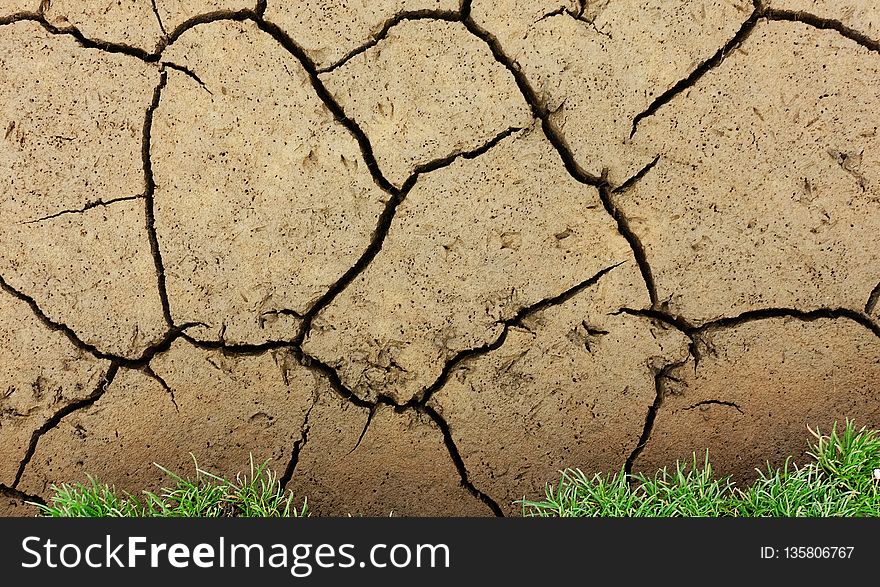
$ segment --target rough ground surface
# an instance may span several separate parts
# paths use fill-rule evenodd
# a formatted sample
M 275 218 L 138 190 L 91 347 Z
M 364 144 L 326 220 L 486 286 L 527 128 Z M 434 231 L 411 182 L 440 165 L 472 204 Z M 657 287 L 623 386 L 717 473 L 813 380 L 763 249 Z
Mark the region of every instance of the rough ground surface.
M 517 498 L 538 496 L 559 469 L 650 471 L 707 448 L 719 470 L 745 482 L 764 461 L 801 453 L 811 426 L 826 429 L 835 418 L 880 427 L 880 8 L 871 0 L 676 0 L 506 1 L 396 0 L 363 3 L 143 0 L 2 0 L 0 21 L 0 515 L 33 515 L 29 502 L 49 498 L 51 484 L 83 480 L 86 472 L 130 491 L 159 488 L 165 479 L 152 462 L 191 472 L 190 451 L 204 468 L 228 475 L 247 468 L 249 455 L 271 460 L 285 484 L 321 515 L 506 515 L 518 513 Z
M 880 377 L 880 339 L 849 318 L 807 318 L 792 316 L 751 321 L 726 328 L 711 328 L 701 335 L 700 345 L 705 351 L 695 366 L 693 359 L 670 371 L 664 382 L 664 399 L 650 439 L 635 463 L 636 470 L 654 471 L 672 458 L 685 459 L 695 451 L 699 453 L 708 449 L 719 475 L 733 474 L 740 478 L 754 478 L 758 473 L 752 470 L 765 460 L 780 464 L 791 454 L 799 464 L 805 461 L 802 431 L 791 424 L 805 422 L 828 433 L 828 422 L 859 414 L 861 421 L 876 422 L 880 419 L 880 404 L 877 400 L 877 382 Z

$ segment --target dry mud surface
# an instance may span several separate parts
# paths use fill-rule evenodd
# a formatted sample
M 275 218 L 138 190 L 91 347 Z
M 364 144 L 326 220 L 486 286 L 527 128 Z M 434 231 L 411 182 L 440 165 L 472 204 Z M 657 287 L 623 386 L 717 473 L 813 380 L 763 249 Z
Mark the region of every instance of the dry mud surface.
M 51 485 L 94 475 L 125 490 L 157 489 L 164 481 L 153 462 L 187 472 L 191 451 L 205 468 L 230 476 L 247 467 L 249 455 L 270 460 L 285 484 L 321 515 L 517 515 L 516 499 L 538 496 L 563 466 L 592 471 L 651 471 L 708 448 L 718 471 L 747 482 L 762 463 L 802 455 L 808 429 L 850 417 L 863 426 L 880 427 L 880 9 L 874 0 L 670 0 L 506 1 L 398 0 L 352 3 L 221 0 L 1 0 L 0 22 L 0 515 L 32 515 L 28 501 L 47 498 Z

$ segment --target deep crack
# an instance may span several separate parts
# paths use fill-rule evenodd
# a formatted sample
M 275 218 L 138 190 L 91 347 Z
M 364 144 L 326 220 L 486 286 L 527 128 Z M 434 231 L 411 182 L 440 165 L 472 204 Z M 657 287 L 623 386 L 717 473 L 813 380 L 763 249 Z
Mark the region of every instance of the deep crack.
M 306 353 L 299 347 L 291 347 L 299 363 L 305 367 L 309 368 L 316 371 L 325 377 L 333 390 L 342 398 L 356 406 L 364 408 L 374 408 L 378 402 L 371 402 L 364 400 L 359 397 L 352 391 L 346 387 L 338 373 L 333 367 L 314 357 Z
M 160 103 L 162 91 L 167 83 L 167 72 L 161 69 L 159 82 L 155 88 L 151 103 L 146 112 L 145 120 L 143 128 L 142 149 L 143 168 L 145 180 L 145 191 L 144 195 L 145 203 L 146 228 L 148 236 L 157 279 L 158 291 L 166 324 L 170 327 L 174 326 L 166 285 L 164 264 L 162 260 L 158 236 L 155 225 L 155 210 L 154 195 L 156 187 L 153 174 L 151 158 L 151 139 L 153 116 Z
M 806 311 L 789 308 L 763 308 L 763 309 L 747 311 L 736 316 L 720 318 L 703 324 L 695 330 L 700 333 L 716 329 L 733 327 L 747 322 L 771 318 L 791 318 L 806 322 L 816 321 L 822 319 L 848 319 L 861 325 L 880 337 L 880 325 L 864 314 L 847 308 L 822 308 Z
M 848 319 L 866 328 L 880 338 L 880 326 L 863 313 L 847 308 L 821 308 L 810 310 L 802 310 L 794 308 L 765 308 L 746 311 L 734 316 L 722 317 L 696 325 L 689 322 L 684 318 L 656 308 L 648 309 L 634 309 L 625 307 L 614 313 L 622 313 L 648 317 L 665 323 L 692 337 L 704 334 L 708 331 L 734 327 L 749 322 L 773 318 L 790 318 L 806 322 L 816 321 L 822 319 Z
M 197 339 L 186 333 L 183 333 L 179 336 L 190 344 L 199 348 L 209 350 L 218 350 L 225 354 L 244 356 L 255 356 L 260 355 L 268 351 L 286 349 L 295 350 L 295 346 L 292 341 L 284 340 L 272 340 L 261 343 L 228 343 L 222 340 L 217 341 L 213 340 L 203 340 Z M 198 326 L 204 326 L 202 323 Z
M 26 21 L 35 22 L 52 35 L 67 35 L 73 37 L 81 47 L 98 50 L 113 54 L 123 54 L 148 63 L 158 63 L 165 49 L 187 31 L 197 25 L 220 21 L 239 21 L 259 19 L 260 15 L 252 9 L 243 9 L 237 11 L 221 10 L 197 15 L 185 21 L 179 25 L 170 33 L 166 32 L 164 39 L 160 40 L 155 50 L 151 52 L 138 47 L 120 43 L 92 39 L 84 35 L 80 30 L 73 26 L 62 28 L 57 27 L 49 23 L 42 12 L 20 12 L 4 17 L 0 17 L 0 26 Z
M 656 287 L 651 269 L 647 261 L 645 251 L 640 240 L 634 232 L 629 229 L 628 222 L 622 213 L 614 205 L 610 198 L 608 182 L 604 172 L 600 178 L 587 172 L 578 164 L 574 155 L 564 138 L 552 122 L 551 117 L 552 113 L 542 104 L 537 94 L 516 62 L 505 54 L 499 41 L 487 31 L 478 26 L 471 17 L 468 4 L 468 10 L 462 9 L 463 22 L 469 31 L 486 43 L 496 61 L 501 64 L 511 73 L 522 95 L 536 118 L 540 120 L 545 135 L 560 157 L 569 175 L 579 182 L 598 188 L 603 205 L 607 213 L 614 219 L 618 226 L 618 231 L 628 242 L 637 262 L 648 292 L 652 306 L 657 303 Z
M 475 497 L 485 504 L 493 513 L 497 517 L 504 517 L 504 514 L 498 503 L 487 494 L 478 489 L 470 479 L 469 474 L 452 436 L 449 426 L 439 413 L 429 406 L 422 406 L 416 408 L 418 412 L 426 415 L 432 419 L 442 433 L 446 447 L 455 466 L 460 476 L 461 484 Z
M 664 394 L 664 381 L 671 377 L 671 371 L 686 364 L 687 358 L 683 361 L 671 363 L 666 365 L 655 372 L 655 399 L 648 409 L 645 419 L 642 432 L 636 445 L 626 460 L 623 469 L 625 475 L 631 480 L 634 463 L 649 441 L 651 436 L 656 419 L 663 402 Z
M 875 40 L 860 32 L 845 25 L 838 20 L 823 18 L 807 12 L 777 9 L 765 8 L 761 16 L 769 20 L 797 22 L 805 24 L 818 29 L 827 30 L 832 30 L 873 52 L 880 53 L 880 41 Z
M 655 98 L 645 109 L 634 117 L 631 128 L 630 139 L 636 134 L 639 122 L 655 113 L 679 94 L 695 85 L 708 71 L 718 66 L 736 49 L 745 41 L 755 28 L 762 12 L 756 8 L 733 36 L 708 59 L 699 65 L 686 77 L 681 79 L 668 89 Z
M 614 194 L 620 194 L 624 193 L 633 187 L 651 171 L 661 158 L 661 155 L 658 154 L 653 160 L 617 187 L 610 191 Z
M 5 25 L 23 21 L 29 21 L 37 23 L 52 35 L 67 35 L 73 37 L 82 48 L 94 49 L 113 54 L 124 54 L 148 62 L 155 62 L 159 55 L 148 52 L 138 47 L 99 40 L 94 40 L 87 37 L 73 25 L 63 28 L 57 27 L 49 23 L 42 13 L 19 13 L 0 20 L 0 25 Z
M 605 182 L 599 188 L 600 199 L 606 211 L 617 224 L 618 233 L 626 240 L 630 247 L 649 295 L 649 299 L 652 307 L 656 307 L 658 303 L 657 289 L 652 270 L 648 262 L 645 248 L 639 237 L 631 228 L 628 220 L 621 210 L 614 203 L 610 189 Z
M 269 34 L 285 49 L 297 59 L 308 74 L 311 84 L 315 92 L 334 117 L 336 121 L 346 128 L 357 140 L 368 169 L 376 184 L 393 197 L 399 192 L 382 174 L 372 150 L 372 146 L 366 134 L 357 124 L 354 120 L 347 116 L 340 104 L 335 100 L 319 77 L 317 68 L 305 52 L 289 35 L 276 25 L 258 17 L 252 19 L 261 30 Z
M 0 288 L 17 299 L 27 303 L 35 317 L 49 330 L 63 333 L 70 343 L 75 347 L 98 359 L 106 360 L 117 363 L 121 366 L 131 368 L 138 369 L 149 363 L 155 355 L 168 349 L 175 340 L 184 335 L 185 330 L 196 325 L 189 323 L 171 328 L 161 340 L 146 348 L 139 357 L 125 357 L 104 352 L 93 345 L 84 341 L 66 324 L 54 321 L 46 315 L 33 298 L 9 285 L 1 275 L 0 277 Z
M 694 369 L 695 371 L 702 357 L 702 353 L 700 349 L 700 342 L 698 329 L 682 318 L 677 316 L 673 316 L 663 311 L 651 308 L 647 309 L 636 309 L 623 307 L 610 314 L 617 315 L 625 314 L 647 318 L 662 325 L 666 328 L 672 328 L 684 334 L 689 340 L 688 350 L 690 355 L 694 358 Z
M 486 43 L 495 60 L 507 69 L 513 77 L 522 95 L 535 117 L 541 121 L 544 133 L 559 155 L 568 173 L 579 182 L 596 187 L 601 186 L 604 180 L 585 171 L 577 162 L 568 144 L 551 120 L 551 113 L 541 102 L 537 94 L 515 61 L 507 56 L 504 52 L 499 41 L 487 31 L 481 28 L 471 17 L 468 10 L 462 21 L 466 28 L 474 35 Z
M 67 325 L 50 319 L 46 313 L 41 309 L 35 299 L 9 285 L 7 281 L 0 275 L 0 288 L 17 299 L 26 303 L 29 305 L 34 315 L 39 319 L 42 324 L 50 330 L 63 333 L 75 347 L 83 350 L 96 357 L 109 359 L 116 358 L 102 352 L 93 345 L 84 341 Z
M 683 78 L 653 100 L 647 108 L 635 116 L 632 123 L 630 138 L 637 132 L 639 122 L 645 118 L 654 114 L 662 107 L 671 101 L 675 96 L 692 87 L 710 70 L 718 66 L 736 49 L 744 42 L 753 31 L 760 20 L 798 22 L 822 30 L 832 30 L 866 48 L 871 51 L 880 53 L 880 43 L 864 34 L 843 24 L 838 20 L 822 18 L 807 12 L 776 9 L 766 7 L 756 0 L 755 7 L 748 19 L 743 23 L 735 35 L 708 59 L 695 68 L 687 77 Z

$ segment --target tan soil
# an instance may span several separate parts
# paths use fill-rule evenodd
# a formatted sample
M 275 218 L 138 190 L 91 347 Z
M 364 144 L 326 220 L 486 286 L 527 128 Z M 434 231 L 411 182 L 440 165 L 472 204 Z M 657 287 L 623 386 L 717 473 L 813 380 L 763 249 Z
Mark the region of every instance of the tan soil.
M 15 497 L 0 494 L 0 517 L 32 517 L 38 514 L 38 508 L 32 505 L 25 500 Z
M 399 208 L 379 256 L 317 319 L 304 350 L 337 368 L 344 383 L 361 397 L 373 400 L 378 393 L 405 403 L 436 380 L 445 362 L 461 351 L 489 343 L 499 336 L 503 323 L 528 306 L 561 293 L 616 263 L 632 262 L 631 252 L 602 208 L 596 189 L 576 182 L 567 173 L 538 126 L 512 134 L 479 158 L 459 159 L 447 167 L 421 176 Z
M 401 13 L 413 13 L 423 11 L 442 11 L 453 12 L 459 9 L 458 0 L 371 0 L 367 2 L 344 2 L 328 3 L 321 0 L 300 0 L 296 2 L 267 2 L 266 20 L 276 24 L 299 43 L 319 68 L 328 68 L 338 63 L 378 33 L 385 23 Z
M 314 515 L 423 516 L 491 516 L 491 511 L 462 486 L 458 472 L 449 458 L 441 432 L 429 418 L 411 411 L 397 413 L 388 406 L 380 406 L 370 419 L 368 409 L 356 407 L 335 395 L 323 395 L 310 415 L 307 430 L 307 442 L 300 453 L 296 475 L 290 487 L 296 495 L 308 496 L 310 508 Z
M 51 484 L 82 481 L 88 473 L 128 491 L 155 490 L 168 481 L 152 463 L 191 473 L 190 451 L 206 469 L 229 476 L 248 468 L 249 458 L 268 459 L 290 488 L 319 515 L 479 515 L 520 513 L 516 499 L 540 497 L 559 469 L 651 471 L 708 449 L 718 470 L 746 482 L 764 462 L 803 456 L 809 426 L 827 429 L 834 419 L 880 428 L 880 9 L 870 0 L 684 0 L 506 1 L 394 0 L 341 4 L 238 0 L 6 1 L 0 11 L 0 515 L 34 514 L 22 500 L 49 498 Z
M 54 414 L 91 396 L 97 389 L 109 365 L 108 361 L 100 360 L 72 345 L 62 333 L 50 330 L 33 315 L 26 303 L 4 293 L 0 299 L 0 379 L 4 383 L 0 387 L 3 408 L 0 412 L 0 483 L 9 487 L 15 482 L 20 462 L 24 459 L 35 432 L 47 424 Z
M 220 474 L 233 475 L 248 468 L 250 452 L 283 463 L 305 420 L 305 415 L 315 396 L 327 384 L 310 371 L 294 364 L 286 351 L 267 352 L 256 356 L 229 357 L 218 351 L 201 351 L 185 341 L 177 341 L 168 352 L 158 355 L 150 365 L 158 378 L 136 370 L 122 369 L 98 401 L 72 414 L 43 436 L 19 487 L 27 492 L 41 494 L 61 475 L 70 479 L 81 479 L 88 473 L 114 483 L 121 491 L 158 490 L 169 479 L 152 463 L 159 463 L 175 472 L 193 474 L 192 451 L 202 468 Z M 169 446 L 191 447 L 171 457 Z

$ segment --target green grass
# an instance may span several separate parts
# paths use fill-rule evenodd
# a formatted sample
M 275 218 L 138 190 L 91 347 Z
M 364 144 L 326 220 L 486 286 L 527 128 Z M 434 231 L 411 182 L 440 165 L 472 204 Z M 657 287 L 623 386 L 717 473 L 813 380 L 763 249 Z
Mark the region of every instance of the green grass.
M 815 439 L 808 453 L 810 461 L 798 468 L 789 459 L 781 469 L 767 468 L 751 486 L 741 490 L 728 478 L 715 479 L 708 455 L 701 460 L 695 455 L 690 463 L 678 463 L 672 470 L 662 469 L 653 476 L 638 474 L 629 477 L 622 471 L 609 476 L 598 474 L 589 477 L 578 469 L 564 469 L 558 484 L 547 486 L 545 499 L 538 501 L 521 500 L 524 516 L 557 517 L 849 517 L 880 516 L 880 436 L 876 430 L 858 429 L 848 420 L 841 431 L 835 423 L 829 435 L 811 431 Z
M 89 483 L 67 484 L 51 487 L 54 494 L 47 505 L 36 504 L 42 515 L 52 517 L 303 517 L 308 515 L 307 502 L 300 508 L 294 507 L 294 494 L 282 490 L 276 474 L 269 468 L 267 462 L 257 465 L 251 460 L 249 474 L 238 474 L 234 480 L 226 479 L 203 470 L 195 463 L 195 479 L 185 478 L 157 465 L 173 482 L 170 487 L 164 488 L 158 493 L 145 492 L 139 497 L 126 493 L 119 493 L 113 488 L 89 476 Z

